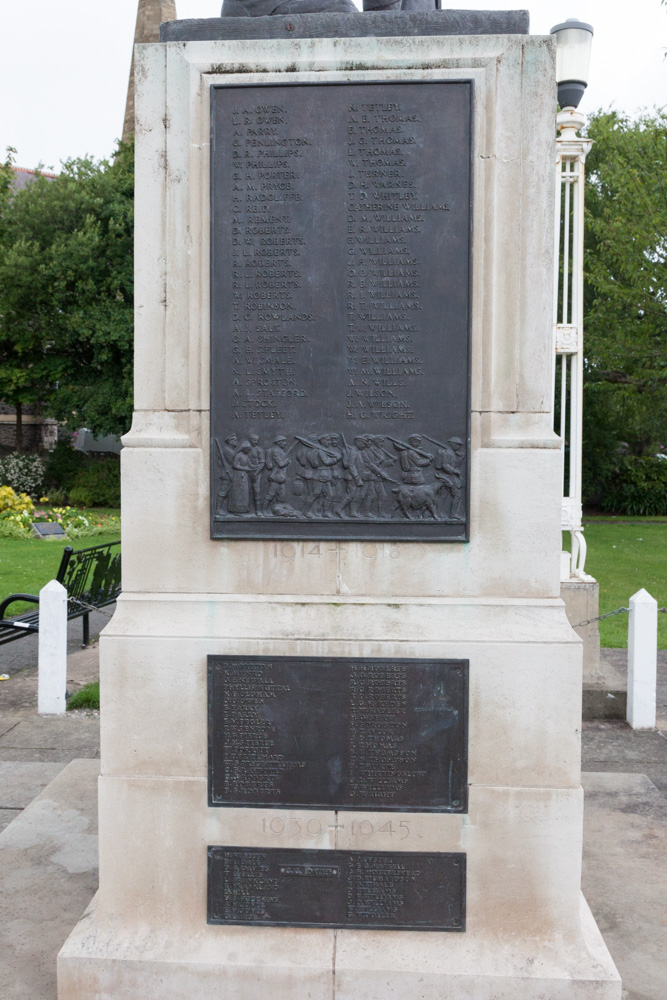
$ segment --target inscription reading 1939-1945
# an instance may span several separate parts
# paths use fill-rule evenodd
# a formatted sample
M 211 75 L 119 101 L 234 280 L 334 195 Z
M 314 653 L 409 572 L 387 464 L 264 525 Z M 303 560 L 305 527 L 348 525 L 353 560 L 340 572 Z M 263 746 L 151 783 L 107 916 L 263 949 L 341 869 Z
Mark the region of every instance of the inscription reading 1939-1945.
M 465 930 L 465 901 L 466 857 L 461 853 L 389 852 L 212 847 L 208 848 L 208 923 L 454 931 Z
M 211 537 L 274 537 L 465 540 L 467 536 L 468 485 L 472 102 L 470 81 L 267 86 L 212 87 L 211 374 Z
M 463 812 L 467 809 L 467 661 L 454 660 L 306 658 L 298 657 L 209 656 L 209 803 L 214 806 L 256 806 L 363 809 L 376 811 Z

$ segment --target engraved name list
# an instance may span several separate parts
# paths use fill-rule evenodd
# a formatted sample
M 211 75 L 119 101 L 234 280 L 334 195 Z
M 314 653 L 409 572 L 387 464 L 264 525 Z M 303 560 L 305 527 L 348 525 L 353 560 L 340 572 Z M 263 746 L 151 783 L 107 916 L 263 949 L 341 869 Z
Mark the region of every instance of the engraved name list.
M 471 86 L 468 82 L 220 87 L 212 88 L 211 497 L 212 537 L 436 538 L 461 540 L 466 537 L 469 399 L 468 365 L 471 204 Z

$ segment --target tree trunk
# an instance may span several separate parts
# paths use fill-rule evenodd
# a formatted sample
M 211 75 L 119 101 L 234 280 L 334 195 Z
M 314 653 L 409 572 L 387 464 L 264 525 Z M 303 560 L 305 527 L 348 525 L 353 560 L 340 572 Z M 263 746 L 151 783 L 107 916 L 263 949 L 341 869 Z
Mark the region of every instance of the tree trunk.
M 16 414 L 16 424 L 15 447 L 16 452 L 20 453 L 23 449 L 23 434 L 22 411 L 22 404 L 18 401 L 15 406 Z

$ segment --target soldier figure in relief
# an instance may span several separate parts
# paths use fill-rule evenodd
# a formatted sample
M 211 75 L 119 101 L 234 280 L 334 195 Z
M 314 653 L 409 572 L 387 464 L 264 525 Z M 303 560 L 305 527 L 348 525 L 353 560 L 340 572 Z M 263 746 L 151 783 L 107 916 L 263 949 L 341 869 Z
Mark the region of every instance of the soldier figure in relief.
M 465 461 L 465 447 L 462 440 L 456 436 L 447 440 L 447 445 L 438 450 L 435 461 L 435 467 L 439 472 L 438 478 L 442 481 L 445 493 L 445 504 L 444 517 L 449 518 L 462 519 L 463 486 L 461 468 Z
M 349 507 L 349 516 L 355 518 L 359 516 L 359 508 L 364 497 L 365 484 L 362 475 L 364 464 L 358 444 L 362 439 L 356 437 L 353 445 L 345 445 L 342 457 L 343 470 L 343 477 L 345 482 L 346 492 L 340 503 L 336 506 L 334 512 L 337 516 L 342 518 L 345 510 Z
M 433 457 L 430 453 L 422 451 L 420 447 L 422 439 L 419 434 L 409 436 L 407 445 L 402 442 L 391 439 L 398 453 L 402 472 L 402 480 L 407 485 L 423 485 L 426 481 L 422 470 L 431 464 Z
M 286 504 L 286 487 L 287 471 L 290 461 L 290 457 L 285 450 L 287 440 L 285 436 L 279 435 L 272 446 L 266 451 L 265 460 L 265 466 L 269 473 L 268 478 L 269 485 L 265 505 L 265 512 L 272 511 L 273 505 L 282 506 Z
M 337 453 L 329 449 L 330 435 L 323 434 L 319 436 L 318 440 L 320 447 L 313 446 L 314 455 L 317 460 L 317 467 L 313 476 L 313 499 L 306 512 L 307 517 L 317 516 L 319 507 L 319 515 L 325 518 L 333 517 L 333 468 L 339 460 Z
M 250 442 L 244 442 L 240 447 L 234 457 L 232 464 L 233 473 L 228 505 L 229 512 L 233 514 L 247 514 L 250 510 L 250 500 L 249 473 L 251 466 L 249 455 L 251 448 Z
M 340 435 L 336 433 L 328 435 L 328 450 L 334 455 L 336 459 L 332 466 L 332 490 L 333 494 L 332 511 L 338 503 L 342 501 L 344 494 L 344 483 L 343 452 Z
M 312 506 L 314 495 L 314 483 L 315 471 L 319 465 L 316 453 L 313 449 L 313 442 L 303 443 L 303 438 L 301 443 L 296 447 L 295 454 L 297 467 L 292 489 L 294 495 L 300 498 L 301 502 L 302 512 L 306 513 Z
M 385 438 L 377 435 L 365 435 L 366 449 L 363 454 L 365 464 L 373 474 L 373 478 L 368 487 L 365 505 L 365 513 L 369 516 L 382 517 L 385 513 L 384 509 L 387 495 L 382 480 L 396 482 L 383 471 L 385 466 L 395 463 L 396 459 L 384 449 Z
M 262 472 L 265 466 L 265 454 L 263 449 L 259 445 L 259 436 L 254 432 L 249 438 L 250 444 L 250 450 L 248 454 L 250 462 L 250 482 L 252 497 L 256 515 L 259 517 L 263 516 L 261 496 L 262 488 Z
M 232 483 L 233 471 L 232 465 L 238 446 L 237 434 L 233 433 L 226 438 L 222 448 L 216 443 L 218 455 L 217 460 L 219 471 L 219 486 L 215 509 L 216 516 L 227 514 L 226 507 Z

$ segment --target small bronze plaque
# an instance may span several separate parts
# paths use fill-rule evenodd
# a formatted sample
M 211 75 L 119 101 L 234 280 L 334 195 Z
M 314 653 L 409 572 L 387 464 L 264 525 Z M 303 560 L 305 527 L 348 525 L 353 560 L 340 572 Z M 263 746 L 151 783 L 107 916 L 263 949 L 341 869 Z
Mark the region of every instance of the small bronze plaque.
M 215 806 L 266 806 L 433 812 L 464 812 L 467 808 L 467 720 L 468 662 L 462 660 L 209 656 L 209 803 Z
M 472 81 L 217 86 L 211 87 L 211 536 L 215 538 L 300 538 L 382 540 L 466 540 L 469 500 L 469 358 L 472 191 Z
M 456 931 L 465 931 L 466 856 L 462 853 L 390 852 L 213 847 L 208 847 L 208 922 L 214 924 L 280 925 L 314 927 Z

